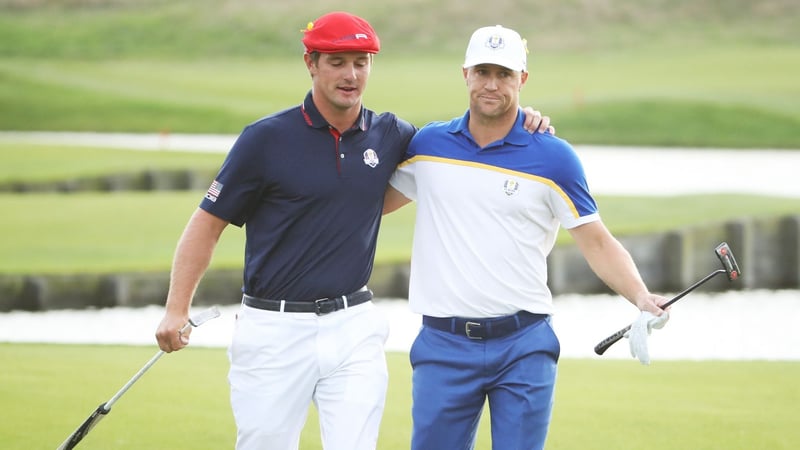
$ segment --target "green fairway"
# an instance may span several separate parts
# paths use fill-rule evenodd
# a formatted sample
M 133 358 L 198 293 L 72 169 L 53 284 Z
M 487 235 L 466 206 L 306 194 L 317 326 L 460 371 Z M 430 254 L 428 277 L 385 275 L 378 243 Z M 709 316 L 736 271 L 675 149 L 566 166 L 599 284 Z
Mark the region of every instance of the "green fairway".
M 202 199 L 202 191 L 172 192 L 87 193 L 79 194 L 0 194 L 0 208 L 7 214 L 0 224 L 0 234 L 15 238 L 0 240 L 0 255 L 9 255 L 0 259 L 0 273 L 108 273 L 124 271 L 169 271 L 175 245 L 189 217 Z M 800 212 L 800 199 L 766 197 L 750 195 L 696 195 L 659 198 L 655 200 L 642 197 L 599 197 L 598 200 L 606 225 L 619 236 L 660 232 L 688 226 L 716 223 L 731 219 L 781 216 Z M 410 261 L 415 209 L 413 204 L 383 218 L 376 259 L 377 264 Z M 243 263 L 244 230 L 231 225 L 222 236 L 212 262 L 213 268 L 239 268 Z M 563 232 L 559 242 L 572 242 Z
M 402 0 L 387 0 L 373 6 L 365 2 L 317 0 L 300 9 L 291 0 L 275 0 L 263 5 L 247 0 L 231 0 L 222 5 L 211 0 L 140 1 L 120 0 L 112 2 L 78 1 L 0 2 L 0 130 L 32 130 L 235 133 L 259 117 L 299 103 L 311 84 L 301 59 L 300 28 L 325 11 L 344 9 L 367 16 L 380 32 L 383 50 L 376 58 L 364 103 L 375 111 L 393 111 L 416 125 L 461 115 L 468 105 L 460 68 L 467 36 L 477 27 L 497 23 L 516 28 L 528 39 L 530 80 L 521 95 L 521 103 L 534 106 L 552 117 L 560 135 L 574 143 L 763 148 L 800 148 L 800 56 L 799 7 L 784 0 L 743 1 L 669 0 L 653 4 L 636 0 L 621 0 L 611 5 L 589 2 L 495 2 L 490 9 L 477 0 L 436 0 L 424 3 L 425 14 L 418 14 Z
M 532 73 L 530 83 L 522 92 L 521 104 L 534 106 L 551 116 L 560 136 L 574 143 L 692 146 L 800 148 L 800 89 L 795 81 L 800 73 L 800 51 L 796 48 L 719 48 L 692 51 L 628 52 L 603 55 L 543 55 L 530 64 L 541 69 Z M 286 57 L 259 62 L 227 61 L 223 64 L 189 61 L 100 61 L 0 60 L 0 79 L 5 79 L 8 89 L 0 89 L 0 127 L 14 130 L 69 130 L 102 131 L 236 133 L 245 125 L 266 114 L 297 104 L 310 86 L 300 60 Z M 376 62 L 365 103 L 375 111 L 391 111 L 419 126 L 433 120 L 444 120 L 462 114 L 467 104 L 457 59 L 387 57 Z M 281 84 L 260 83 L 265 73 L 278 72 L 286 79 Z M 414 74 L 424 66 L 424 84 Z
M 0 193 L 0 206 L 6 215 L 0 223 L 0 234 L 15 237 L 0 241 L 0 269 L 0 273 L 104 273 L 124 271 L 165 271 L 169 269 L 175 245 L 189 217 L 201 200 L 203 191 L 141 191 L 58 193 Z M 5 163 L 0 166 L 0 184 L 18 182 L 58 182 L 116 174 L 134 175 L 146 171 L 191 170 L 214 174 L 222 162 L 224 153 L 160 152 L 29 145 L 0 144 Z M 684 227 L 711 224 L 734 219 L 768 217 L 796 214 L 800 209 L 800 199 L 734 194 L 721 195 L 687 195 L 653 198 L 629 196 L 601 196 L 597 199 L 605 224 L 619 236 L 661 232 Z M 416 206 L 412 204 L 383 218 L 376 258 L 378 264 L 409 261 Z M 219 243 L 212 262 L 214 268 L 241 268 L 245 230 L 232 226 L 227 229 Z M 563 231 L 558 242 L 572 242 Z
M 83 178 L 100 177 L 118 174 L 135 174 L 150 170 L 168 171 L 173 170 L 189 170 L 216 173 L 225 157 L 225 153 L 211 153 L 168 151 L 147 151 L 101 148 L 85 148 L 70 146 L 0 143 L 0 152 L 3 156 L 3 163 L 0 167 L 0 185 L 18 182 L 60 182 Z
M 632 360 L 563 360 L 560 365 L 555 408 L 547 449 L 720 449 L 793 449 L 800 445 L 800 431 L 796 426 L 796 405 L 800 398 L 800 389 L 795 381 L 800 377 L 800 362 L 732 361 L 657 361 L 647 368 Z M 0 401 L 7 413 L 0 423 L 0 449 L 56 448 L 99 404 L 111 398 L 156 351 L 156 347 L 0 344 L 0 360 L 10 362 L 0 373 Z M 236 432 L 229 406 L 226 376 L 228 362 L 223 349 L 191 348 L 164 357 L 120 399 L 109 414 L 79 446 L 83 449 L 211 449 L 232 448 Z M 405 353 L 389 353 L 390 385 L 378 449 L 408 449 L 410 434 L 410 368 Z M 303 450 L 320 449 L 316 417 L 313 407 L 300 444 Z M 477 448 L 490 449 L 487 417 L 484 413 Z

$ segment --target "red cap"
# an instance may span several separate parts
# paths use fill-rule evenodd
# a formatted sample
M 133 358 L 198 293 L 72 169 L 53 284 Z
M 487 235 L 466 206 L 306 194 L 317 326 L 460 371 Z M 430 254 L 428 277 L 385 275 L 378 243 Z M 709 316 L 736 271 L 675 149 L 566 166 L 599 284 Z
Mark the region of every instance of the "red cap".
M 322 16 L 313 22 L 309 22 L 302 41 L 305 46 L 307 52 L 333 53 L 353 51 L 357 52 L 378 53 L 380 49 L 380 41 L 374 30 L 367 21 L 357 16 L 344 12 L 334 12 Z

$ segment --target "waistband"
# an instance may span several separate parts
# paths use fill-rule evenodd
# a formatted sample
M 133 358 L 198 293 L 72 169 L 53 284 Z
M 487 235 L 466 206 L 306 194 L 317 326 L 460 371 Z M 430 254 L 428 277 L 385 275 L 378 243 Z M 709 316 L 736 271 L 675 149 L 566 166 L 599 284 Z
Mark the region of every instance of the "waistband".
M 272 311 L 295 313 L 314 313 L 318 315 L 323 315 L 358 305 L 371 300 L 374 294 L 365 286 L 358 290 L 349 294 L 337 297 L 331 297 L 308 301 L 293 301 L 266 299 L 251 296 L 244 293 L 242 302 L 246 305 L 253 308 Z
M 505 336 L 549 317 L 547 314 L 537 314 L 526 311 L 521 311 L 513 315 L 489 318 L 468 318 L 450 317 L 442 318 L 427 316 L 423 316 L 423 324 L 439 330 L 448 332 L 475 340 L 491 339 Z

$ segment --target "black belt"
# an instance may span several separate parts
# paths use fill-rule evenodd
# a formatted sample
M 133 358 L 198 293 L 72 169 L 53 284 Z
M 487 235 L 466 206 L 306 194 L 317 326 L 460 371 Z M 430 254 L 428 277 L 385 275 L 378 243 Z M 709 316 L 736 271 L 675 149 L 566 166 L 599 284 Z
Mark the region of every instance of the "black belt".
M 318 315 L 323 315 L 358 305 L 366 302 L 372 299 L 373 292 L 365 287 L 350 294 L 337 297 L 324 298 L 310 301 L 293 301 L 266 299 L 255 297 L 245 294 L 243 296 L 243 303 L 250 307 L 264 310 L 285 312 L 302 313 L 314 313 Z
M 548 314 L 536 314 L 525 311 L 521 311 L 513 315 L 490 318 L 464 318 L 452 317 L 442 318 L 427 316 L 423 316 L 423 324 L 443 331 L 449 332 L 472 339 L 479 340 L 502 337 L 533 324 L 548 317 Z

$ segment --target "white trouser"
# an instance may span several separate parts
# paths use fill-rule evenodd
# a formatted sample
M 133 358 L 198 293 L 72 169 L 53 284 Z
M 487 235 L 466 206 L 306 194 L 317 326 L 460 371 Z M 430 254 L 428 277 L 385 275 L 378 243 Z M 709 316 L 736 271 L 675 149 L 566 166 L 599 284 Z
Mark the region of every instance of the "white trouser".
M 321 316 L 311 313 L 285 313 L 260 310 L 243 305 L 238 313 L 232 341 L 228 351 L 230 362 L 229 381 L 231 389 L 231 404 L 237 427 L 236 450 L 296 450 L 312 399 L 318 410 L 323 447 L 327 450 L 371 450 L 376 448 L 388 380 L 384 344 L 388 336 L 388 322 L 371 301 L 357 306 Z

